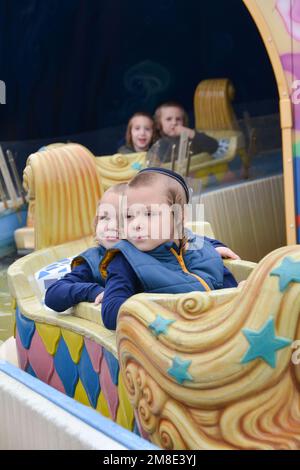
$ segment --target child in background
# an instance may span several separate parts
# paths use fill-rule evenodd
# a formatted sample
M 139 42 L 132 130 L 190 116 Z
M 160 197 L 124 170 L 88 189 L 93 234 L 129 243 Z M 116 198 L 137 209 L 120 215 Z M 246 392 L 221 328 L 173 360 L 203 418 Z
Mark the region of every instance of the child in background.
M 105 282 L 99 271 L 99 266 L 104 254 L 106 250 L 110 248 L 119 241 L 118 213 L 119 211 L 119 197 L 123 192 L 127 185 L 122 183 L 112 187 L 105 192 L 98 204 L 96 216 L 94 222 L 95 236 L 98 246 L 87 250 L 72 260 L 72 271 L 59 280 L 55 282 L 47 289 L 45 299 L 45 304 L 50 308 L 58 312 L 62 312 L 75 305 L 84 301 L 99 304 L 102 300 Z
M 180 136 L 183 131 L 187 132 L 190 144 L 190 151 L 192 155 L 205 152 L 211 154 L 217 151 L 219 145 L 217 140 L 208 136 L 204 133 L 200 133 L 192 129 L 188 128 L 188 120 L 187 113 L 181 105 L 175 102 L 166 102 L 157 108 L 155 112 L 154 119 L 157 133 L 160 137 L 151 148 L 148 153 L 148 161 L 164 163 L 170 161 L 173 149 L 174 147 L 175 158 L 176 160 L 178 156 Z
M 104 325 L 110 329 L 115 329 L 119 308 L 129 297 L 140 292 L 155 293 L 181 293 L 195 291 L 206 291 L 228 287 L 236 287 L 237 283 L 231 273 L 224 267 L 221 257 L 214 248 L 209 239 L 199 237 L 190 232 L 184 236 L 178 235 L 177 227 L 184 227 L 183 207 L 189 200 L 189 191 L 183 178 L 173 171 L 162 168 L 147 168 L 142 170 L 129 182 L 126 193 L 128 202 L 127 217 L 131 228 L 127 232 L 127 240 L 123 240 L 115 245 L 113 250 L 108 250 L 103 259 L 100 268 L 102 276 L 106 278 L 105 289 L 102 306 L 102 317 Z M 175 205 L 183 210 L 178 215 L 173 212 Z
M 147 151 L 153 142 L 154 134 L 154 121 L 151 115 L 147 113 L 141 112 L 136 112 L 130 119 L 127 126 L 126 135 L 126 144 L 119 148 L 118 151 L 120 153 L 125 154 L 137 152 L 143 152 Z

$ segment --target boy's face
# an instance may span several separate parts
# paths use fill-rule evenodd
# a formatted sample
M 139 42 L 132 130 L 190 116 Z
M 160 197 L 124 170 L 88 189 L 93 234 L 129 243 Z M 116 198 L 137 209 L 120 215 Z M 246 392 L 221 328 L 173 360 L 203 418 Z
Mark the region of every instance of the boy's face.
M 111 248 L 113 245 L 119 241 L 119 228 L 118 224 L 119 214 L 119 199 L 122 195 L 110 191 L 104 194 L 98 207 L 97 214 L 96 236 L 97 242 L 107 249 Z
M 131 135 L 133 146 L 136 151 L 144 151 L 148 150 L 152 138 L 153 132 L 153 123 L 148 117 L 144 116 L 137 116 L 132 119 L 131 128 Z
M 126 228 L 127 238 L 135 247 L 141 251 L 149 251 L 168 241 L 173 239 L 174 230 L 173 225 L 173 215 L 168 204 L 167 197 L 159 183 L 155 183 L 151 185 L 139 188 L 128 188 L 127 193 L 127 226 Z
M 162 133 L 168 136 L 172 137 L 177 135 L 175 130 L 178 125 L 183 126 L 184 122 L 184 117 L 182 109 L 181 109 L 177 107 L 163 107 L 161 110 L 160 122 L 162 130 Z

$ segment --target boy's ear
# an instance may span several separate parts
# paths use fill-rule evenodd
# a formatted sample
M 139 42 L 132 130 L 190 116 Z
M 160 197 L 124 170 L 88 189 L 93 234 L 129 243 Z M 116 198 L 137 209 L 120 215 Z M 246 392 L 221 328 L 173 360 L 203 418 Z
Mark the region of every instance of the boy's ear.
M 119 239 L 125 239 L 127 238 L 125 232 L 125 215 L 123 213 L 119 213 Z
M 174 216 L 174 238 L 177 239 L 181 240 L 182 239 L 184 235 L 185 217 L 185 212 L 184 210 L 182 211 L 181 209 L 180 217 L 176 210 L 173 212 Z

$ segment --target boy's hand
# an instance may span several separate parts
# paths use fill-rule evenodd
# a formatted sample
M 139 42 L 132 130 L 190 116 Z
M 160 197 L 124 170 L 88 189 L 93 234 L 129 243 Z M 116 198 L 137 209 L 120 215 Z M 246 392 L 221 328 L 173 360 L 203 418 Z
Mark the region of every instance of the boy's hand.
M 227 258 L 235 260 L 237 260 L 242 259 L 230 249 L 226 247 L 218 247 L 214 249 L 221 255 L 222 258 Z
M 104 294 L 104 291 L 99 294 L 97 296 L 94 302 L 94 305 L 100 305 L 98 304 L 102 303 L 103 298 Z
M 175 133 L 175 135 L 180 136 L 183 131 L 186 131 L 188 133 L 188 137 L 191 139 L 193 139 L 195 136 L 195 131 L 192 129 L 185 127 L 181 125 L 177 125 L 179 126 L 176 126 L 174 131 Z

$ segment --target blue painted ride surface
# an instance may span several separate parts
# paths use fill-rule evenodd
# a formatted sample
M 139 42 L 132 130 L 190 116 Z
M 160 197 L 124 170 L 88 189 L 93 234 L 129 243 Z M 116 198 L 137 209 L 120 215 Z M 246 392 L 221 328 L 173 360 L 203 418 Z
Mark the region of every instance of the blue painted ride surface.
M 7 209 L 0 213 L 0 257 L 5 256 L 15 251 L 16 249 L 14 238 L 14 231 L 26 225 L 27 213 L 27 204 L 23 204 L 20 208 L 16 209 Z

